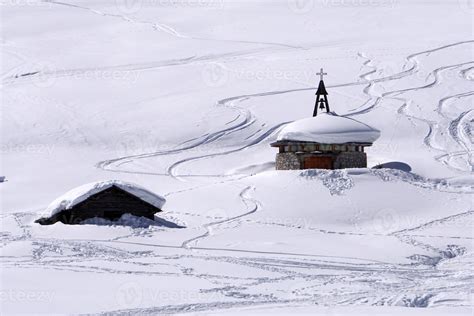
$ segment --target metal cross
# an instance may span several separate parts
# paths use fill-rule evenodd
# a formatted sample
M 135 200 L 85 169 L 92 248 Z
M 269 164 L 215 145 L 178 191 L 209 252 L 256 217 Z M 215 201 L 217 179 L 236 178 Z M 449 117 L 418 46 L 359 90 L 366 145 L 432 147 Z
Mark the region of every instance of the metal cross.
M 323 80 L 323 76 L 328 74 L 324 72 L 322 67 L 319 74 L 318 72 L 317 75 L 320 75 L 320 80 Z

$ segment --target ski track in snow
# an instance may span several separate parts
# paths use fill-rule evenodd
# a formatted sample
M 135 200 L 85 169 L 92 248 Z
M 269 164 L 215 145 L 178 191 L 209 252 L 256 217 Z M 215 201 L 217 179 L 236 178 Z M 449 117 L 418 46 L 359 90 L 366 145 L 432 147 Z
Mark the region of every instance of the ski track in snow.
M 168 67 L 208 62 L 212 61 L 223 60 L 227 58 L 250 56 L 267 51 L 275 51 L 276 46 L 282 49 L 307 49 L 300 46 L 289 45 L 280 43 L 232 40 L 195 37 L 183 34 L 167 24 L 156 22 L 138 20 L 125 15 L 119 14 L 108 13 L 91 8 L 65 2 L 50 0 L 42 0 L 42 2 L 57 5 L 83 10 L 105 17 L 118 18 L 130 23 L 146 25 L 151 26 L 154 30 L 166 33 L 174 37 L 190 40 L 226 42 L 252 44 L 262 45 L 267 47 L 235 52 L 197 56 L 191 56 L 185 58 L 145 63 L 131 64 L 102 67 L 52 70 L 35 70 L 25 73 L 20 73 L 8 76 L 2 78 L 2 85 L 19 84 L 31 82 L 36 77 L 40 76 L 44 79 L 52 77 L 57 78 L 67 76 L 73 76 L 94 71 L 120 71 L 125 72 L 150 70 Z M 27 60 L 23 55 L 20 59 Z M 326 43 L 320 43 L 317 45 L 323 45 Z
M 452 220 L 455 219 L 473 215 L 474 214 L 474 210 L 468 210 L 468 211 L 461 213 L 438 219 L 428 222 L 413 228 L 410 228 L 397 231 L 390 234 L 391 235 L 397 235 L 415 231 L 419 230 L 435 225 L 444 223 Z
M 116 14 L 106 13 L 102 11 L 94 9 L 73 4 L 64 2 L 49 0 L 45 0 L 42 2 L 48 3 L 76 8 L 89 11 L 95 14 L 102 15 L 100 16 L 119 18 L 127 22 L 139 24 L 143 24 L 150 25 L 153 29 L 158 30 L 178 38 L 190 38 L 186 36 L 187 35 L 182 34 L 173 28 L 168 25 L 160 23 L 159 22 L 155 23 L 147 21 L 140 21 L 129 17 L 124 15 Z
M 257 119 L 252 112 L 237 104 L 253 98 L 270 96 L 310 90 L 314 88 L 300 88 L 287 90 L 273 91 L 232 97 L 218 101 L 216 106 L 222 106 L 238 112 L 235 118 L 227 123 L 222 130 L 206 134 L 183 143 L 190 144 L 177 149 L 118 158 L 101 162 L 96 165 L 100 168 L 111 171 L 136 173 L 134 171 L 124 170 L 122 166 L 135 160 L 178 153 L 194 149 L 217 141 L 224 136 L 244 130 L 252 126 Z M 425 123 L 429 126 L 429 132 L 423 141 L 429 147 L 438 150 L 443 150 L 432 145 L 432 138 L 439 126 L 434 122 L 411 115 L 406 112 L 406 108 L 411 101 L 395 96 L 408 91 L 415 91 L 435 87 L 439 82 L 439 77 L 442 72 L 450 69 L 454 69 L 471 64 L 472 62 L 463 63 L 439 67 L 432 71 L 428 77 L 434 77 L 433 81 L 423 86 L 386 92 L 379 96 L 375 97 L 375 101 L 364 109 L 346 115 L 351 116 L 366 113 L 372 110 L 385 98 L 391 98 L 403 102 L 402 106 L 398 109 L 398 113 L 405 115 L 409 118 L 416 119 Z M 207 159 L 238 152 L 261 143 L 273 135 L 289 121 L 272 127 L 261 133 L 257 131 L 251 136 L 244 139 L 248 143 L 244 146 L 221 152 L 189 157 L 177 161 L 167 168 L 167 173 L 159 175 L 168 175 L 178 179 L 200 176 L 205 177 L 207 175 L 180 174 L 177 171 L 178 167 L 186 163 L 202 159 Z M 407 70 L 382 78 L 370 80 L 367 78 L 376 71 L 375 69 L 360 75 L 361 80 L 368 83 L 363 92 L 370 96 L 369 100 L 362 105 L 369 104 L 373 98 L 370 91 L 375 83 L 401 79 L 412 75 L 420 67 L 416 57 L 456 46 L 474 43 L 474 41 L 464 41 L 413 54 L 407 57 Z M 409 179 L 409 183 L 438 190 L 441 183 L 443 191 L 466 191 L 466 189 L 452 188 L 438 180 L 422 179 L 416 175 L 399 177 L 402 181 Z M 467 150 L 450 153 L 436 157 L 437 160 L 442 160 L 447 157 L 460 156 L 467 154 L 472 160 L 472 153 L 469 149 L 470 145 L 463 129 L 462 131 L 451 135 L 455 135 L 454 139 Z M 442 113 L 443 104 L 452 99 L 470 96 L 474 92 L 469 92 L 446 97 L 441 100 L 438 109 Z M 360 85 L 361 81 L 330 86 L 331 88 Z M 371 66 L 371 59 L 364 61 L 364 66 Z M 212 175 L 218 177 L 230 177 L 225 175 Z M 366 58 L 362 53 L 358 56 Z M 458 118 L 459 123 L 463 118 Z M 467 188 L 468 193 L 472 191 Z M 464 116 L 470 113 L 469 110 Z M 460 74 L 465 78 L 465 74 Z M 416 177 L 416 181 L 411 180 Z
M 259 48 L 261 49 L 244 50 L 235 52 L 197 56 L 191 56 L 184 58 L 158 61 L 154 62 L 140 63 L 119 65 L 100 67 L 96 67 L 69 69 L 41 70 L 25 73 L 12 74 L 1 79 L 3 85 L 20 84 L 28 83 L 40 76 L 42 79 L 57 78 L 72 76 L 77 76 L 85 73 L 86 74 L 91 72 L 104 71 L 104 72 L 111 71 L 125 72 L 126 73 L 131 72 L 153 70 L 169 67 L 197 64 L 203 64 L 209 62 L 224 61 L 230 58 L 251 56 L 269 50 L 269 48 Z M 26 60 L 26 56 L 22 56 L 22 59 Z
M 217 101 L 216 107 L 224 107 L 237 112 L 235 117 L 224 125 L 223 129 L 194 138 L 184 142 L 180 145 L 185 145 L 180 148 L 123 157 L 103 161 L 98 163 L 96 167 L 109 171 L 131 173 L 141 173 L 133 171 L 125 170 L 120 166 L 135 160 L 179 153 L 214 143 L 224 136 L 246 129 L 253 125 L 258 120 L 252 112 L 237 104 L 249 99 L 304 91 L 312 90 L 315 88 L 303 88 L 273 91 L 235 96 Z M 225 152 L 193 157 L 177 162 L 168 168 L 168 172 L 164 174 L 148 173 L 153 175 L 169 175 L 178 178 L 199 176 L 190 174 L 184 175 L 177 175 L 176 168 L 186 162 L 206 158 L 234 153 L 259 144 L 266 140 L 284 126 L 291 122 L 284 122 L 269 128 L 244 139 L 247 143 L 246 145 L 237 149 Z M 351 86 L 361 84 L 358 82 L 327 86 L 330 88 Z M 222 177 L 223 175 L 217 175 Z
M 405 181 L 414 185 L 420 186 L 425 188 L 457 192 L 461 192 L 460 189 L 451 187 L 442 180 L 435 180 L 425 179 L 414 174 L 395 171 L 388 171 L 386 172 L 374 170 L 374 174 L 380 176 L 382 180 L 387 181 L 393 179 Z M 430 289 L 424 289 L 428 294 L 412 297 L 408 297 L 400 292 L 405 293 L 407 285 L 402 282 L 399 290 L 390 297 L 383 298 L 372 304 L 392 304 L 399 303 L 400 298 L 405 306 L 419 306 L 424 307 L 428 306 L 434 295 L 429 293 Z M 212 229 L 219 227 L 225 230 L 225 225 L 250 214 L 258 210 L 259 206 L 258 201 L 252 200 L 253 205 L 251 209 L 241 215 L 235 217 L 217 220 L 204 225 L 205 233 L 199 235 L 183 243 L 182 247 L 196 250 L 201 248 L 195 246 L 196 242 L 210 236 Z M 226 133 L 232 133 L 240 131 L 251 126 L 255 119 L 252 113 L 242 108 L 238 108 L 238 116 L 227 124 L 235 124 L 217 132 L 209 138 L 211 142 L 216 141 Z M 256 144 L 264 140 L 281 126 L 274 126 L 253 140 L 248 142 L 248 145 L 237 149 L 220 153 L 216 153 L 187 158 L 176 162 L 168 169 L 168 173 L 173 176 L 178 177 L 182 176 L 177 173 L 177 167 L 185 163 L 198 159 L 202 159 L 235 152 Z M 406 236 L 406 233 L 414 231 L 430 225 L 435 222 L 446 221 L 453 218 L 471 215 L 470 210 L 468 212 L 451 216 L 451 217 L 427 223 L 418 227 L 394 233 L 394 235 L 402 242 L 406 242 L 423 250 L 432 251 L 441 253 L 443 249 L 438 249 L 416 241 L 415 237 L 423 237 L 423 235 L 410 236 Z M 372 105 L 367 109 L 362 110 L 359 114 L 365 113 L 371 110 L 385 97 L 389 97 L 404 92 L 412 90 L 424 89 L 435 86 L 438 83 L 439 73 L 445 70 L 459 67 L 467 64 L 443 66 L 433 71 L 434 81 L 425 86 L 407 89 L 403 91 L 393 91 L 385 94 Z M 309 90 L 305 88 L 285 91 L 278 91 L 233 97 L 219 101 L 218 105 L 227 106 L 231 108 L 236 107 L 234 101 L 239 103 L 254 97 L 263 97 L 271 95 L 288 93 Z M 381 82 L 385 80 L 390 80 L 401 79 L 414 73 L 418 66 L 416 57 L 427 52 L 433 52 L 441 49 L 463 44 L 462 42 L 456 44 L 444 46 L 436 50 L 432 50 L 412 55 L 407 58 L 407 62 L 414 62 L 410 68 L 399 73 L 382 79 L 375 80 L 375 82 Z M 172 306 L 147 309 L 141 309 L 120 311 L 125 313 L 130 312 L 152 313 L 160 311 L 166 312 L 173 311 L 177 308 L 181 311 L 191 309 L 191 310 L 203 308 L 194 306 L 185 305 L 181 307 Z M 362 301 L 367 300 L 368 293 L 359 293 L 359 295 L 345 297 L 345 300 L 338 301 L 338 304 L 351 304 Z M 277 299 L 261 301 L 254 299 L 247 304 L 274 304 L 287 302 Z M 373 276 L 373 272 L 368 272 L 368 268 L 362 268 L 364 277 Z M 374 83 L 372 81 L 363 91 L 369 95 Z M 450 278 L 449 273 L 443 272 L 439 272 L 437 277 L 442 278 Z M 279 278 L 277 282 L 282 282 L 287 278 L 295 278 L 295 276 L 290 274 Z M 361 75 L 361 80 L 367 80 L 374 70 Z M 240 195 L 242 199 L 249 199 L 244 195 L 250 188 L 245 188 Z M 426 276 L 433 277 L 434 271 L 429 268 Z M 342 270 L 352 270 L 347 264 L 343 264 Z M 311 280 L 311 277 L 307 275 L 303 276 L 299 275 L 306 281 Z M 204 143 L 199 141 L 189 147 L 200 146 Z M 318 298 L 311 295 L 307 302 L 313 301 Z M 431 261 L 438 262 L 437 258 L 430 259 L 428 258 L 426 262 L 430 263 Z M 233 291 L 241 293 L 245 287 L 238 290 L 232 288 Z M 220 290 L 227 295 L 230 289 Z M 216 303 L 221 308 L 227 308 L 221 303 Z M 421 281 L 414 286 L 423 287 Z M 296 301 L 300 303 L 305 303 L 299 297 Z M 335 233 L 328 231 L 319 231 L 322 233 Z M 357 85 L 361 83 L 349 83 L 348 85 Z M 460 122 L 466 113 L 456 121 Z M 364 65 L 371 65 L 367 61 Z M 306 258 L 300 255 L 294 254 L 302 258 Z M 424 141 L 429 145 L 429 140 Z M 391 269 L 401 269 L 392 267 Z M 200 251 L 206 251 L 204 248 Z M 226 251 L 235 251 L 229 249 Z M 298 289 L 304 293 L 304 290 Z M 229 307 L 233 306 L 231 302 Z M 288 269 L 285 273 L 289 273 Z M 440 289 L 436 289 L 438 293 Z
M 452 129 L 447 126 L 442 126 L 438 123 L 421 117 L 412 115 L 407 112 L 407 108 L 412 104 L 412 100 L 400 97 L 398 95 L 412 91 L 418 91 L 432 88 L 439 84 L 440 80 L 440 74 L 445 71 L 454 69 L 474 63 L 474 61 L 444 66 L 435 69 L 427 76 L 433 78 L 433 82 L 420 86 L 385 92 L 378 96 L 371 92 L 374 85 L 411 76 L 417 72 L 419 68 L 419 64 L 418 57 L 461 45 L 473 44 L 474 41 L 463 41 L 455 43 L 413 54 L 408 56 L 404 68 L 409 68 L 399 73 L 386 77 L 375 79 L 369 79 L 369 76 L 377 72 L 376 68 L 372 66 L 372 60 L 359 52 L 359 56 L 367 60 L 362 65 L 374 68 L 360 76 L 361 80 L 368 84 L 363 91 L 369 98 L 363 105 L 350 111 L 346 116 L 352 116 L 367 113 L 374 109 L 385 99 L 392 99 L 401 102 L 402 106 L 398 109 L 398 113 L 404 115 L 408 118 L 420 121 L 428 125 L 429 131 L 423 141 L 425 145 L 435 150 L 446 152 L 434 158 L 450 168 L 458 170 L 460 169 L 450 163 L 450 158 L 457 157 L 467 156 L 467 163 L 472 170 L 472 141 L 468 140 L 464 133 L 452 133 Z M 452 136 L 453 140 L 463 147 L 464 151 L 451 152 L 447 149 L 442 147 L 437 147 L 433 143 L 433 138 L 441 129 L 450 131 L 447 134 Z M 468 97 L 474 95 L 473 91 L 466 92 L 442 98 L 439 102 L 436 111 L 443 117 L 449 121 L 447 125 L 452 126 L 453 122 L 443 112 L 445 104 L 454 99 L 459 99 Z M 460 76 L 467 80 L 472 80 L 467 77 L 472 67 L 459 71 Z M 471 111 L 466 111 L 464 115 Z M 457 137 L 461 134 L 461 138 Z
M 211 235 L 214 228 L 222 224 L 228 224 L 235 221 L 243 218 L 244 217 L 254 213 L 261 207 L 260 203 L 254 199 L 248 196 L 248 192 L 254 188 L 250 187 L 246 187 L 239 195 L 242 201 L 246 206 L 247 209 L 245 213 L 232 217 L 208 223 L 202 226 L 207 230 L 204 234 L 198 236 L 183 242 L 182 244 L 182 248 L 193 249 L 192 244 L 196 246 L 197 241 L 201 239 L 205 238 Z
M 422 259 L 425 256 L 414 256 L 414 260 L 422 260 L 423 264 L 438 264 L 442 257 L 443 250 L 417 241 L 415 237 L 423 237 L 423 235 L 415 235 L 407 236 L 406 233 L 418 230 L 436 223 L 447 221 L 453 218 L 471 215 L 472 211 L 458 214 L 443 219 L 437 220 L 412 228 L 392 234 L 402 242 L 410 244 L 423 250 L 440 253 L 439 257 Z M 385 181 L 392 179 L 402 180 L 412 184 L 426 188 L 444 191 L 461 192 L 464 188 L 453 188 L 442 180 L 435 180 L 425 179 L 414 174 L 394 171 L 386 172 L 374 170 L 374 174 L 379 176 Z M 404 78 L 413 74 L 419 66 L 416 56 L 467 43 L 462 42 L 411 55 L 407 59 L 407 63 L 412 63 L 411 67 L 395 75 L 372 81 L 367 78 L 377 70 L 372 70 L 361 75 L 361 80 L 370 82 L 363 91 L 369 96 L 374 83 Z M 218 227 L 251 214 L 259 208 L 258 201 L 253 201 L 254 205 L 253 209 L 235 217 L 217 220 L 204 225 L 205 232 L 184 242 L 181 246 L 185 248 L 198 249 L 191 245 L 202 239 L 210 236 L 213 228 Z M 279 126 L 275 126 L 246 146 L 229 151 L 198 156 L 187 158 L 176 162 L 167 169 L 170 176 L 181 177 L 176 171 L 181 164 L 192 161 L 240 151 L 248 147 L 259 143 L 272 134 L 273 130 L 278 130 Z M 374 103 L 367 108 L 359 111 L 358 115 L 370 111 L 384 98 L 394 96 L 404 92 L 429 88 L 438 85 L 440 73 L 446 70 L 461 67 L 470 63 L 444 66 L 434 70 L 432 74 L 434 81 L 425 86 L 384 93 L 381 97 L 377 97 Z M 374 304 L 393 304 L 401 300 L 407 306 L 412 306 L 424 307 L 428 306 L 435 295 L 429 293 L 413 297 L 407 297 L 399 292 L 390 297 L 385 298 Z M 219 101 L 218 105 L 225 105 L 229 103 L 233 106 L 235 101 L 241 102 L 253 97 L 263 97 L 267 95 L 273 95 L 308 90 L 307 88 L 295 90 L 270 92 L 245 96 L 238 96 Z M 252 113 L 240 108 L 239 114 L 227 124 L 231 124 L 239 120 L 242 116 L 248 118 L 241 123 L 230 128 L 230 132 L 237 132 L 250 126 L 255 119 Z M 471 112 L 467 111 L 452 123 L 453 139 L 459 135 L 459 125 L 463 118 Z M 144 313 L 162 311 L 161 307 L 148 309 L 128 310 L 123 312 L 134 312 L 138 311 Z M 350 303 L 367 300 L 367 293 L 361 297 L 349 298 L 345 302 Z M 281 303 L 281 300 L 277 300 L 261 302 L 253 300 L 252 304 L 268 304 Z M 431 130 L 436 129 L 433 123 L 426 120 L 424 122 L 429 124 Z M 447 97 L 444 102 L 449 99 L 462 97 L 465 95 L 458 95 Z M 436 277 L 449 277 L 445 271 Z M 170 307 L 163 307 L 165 311 L 174 310 L 175 306 Z M 399 110 L 399 114 L 409 101 L 404 99 L 404 105 Z M 430 145 L 429 135 L 424 140 L 425 144 Z M 245 197 L 243 193 L 250 188 L 246 188 L 241 193 L 241 198 Z M 370 66 L 370 61 L 365 61 L 365 66 Z M 371 103 L 369 99 L 361 108 Z M 191 307 L 187 305 L 181 308 L 187 309 Z M 323 233 L 333 233 L 335 232 L 319 231 Z M 226 308 L 219 303 L 220 308 Z M 343 300 L 337 304 L 344 304 Z M 430 269 L 429 275 L 434 272 Z M 463 238 L 453 236 L 451 238 Z M 312 297 L 308 302 L 316 298 Z M 406 288 L 402 287 L 405 293 Z M 360 83 L 350 83 L 355 85 Z M 299 299 L 299 303 L 304 303 Z
M 358 283 L 362 286 L 367 282 L 371 282 L 375 288 L 387 293 L 393 293 L 388 297 L 381 297 L 374 301 L 378 305 L 392 305 L 401 293 L 408 295 L 407 290 L 430 292 L 430 288 L 422 289 L 423 278 L 452 278 L 456 275 L 424 268 L 395 266 L 389 264 L 364 262 L 355 263 L 332 261 L 325 257 L 315 258 L 286 254 L 268 254 L 262 253 L 258 256 L 247 256 L 243 252 L 241 256 L 214 255 L 204 248 L 191 248 L 201 250 L 203 254 L 186 252 L 172 256 L 159 254 L 159 251 L 124 251 L 113 247 L 113 243 L 123 243 L 119 241 L 70 240 L 57 243 L 57 239 L 33 241 L 38 245 L 35 257 L 31 260 L 24 258 L 20 261 L 5 262 L 6 266 L 12 265 L 23 268 L 33 268 L 42 267 L 48 269 L 76 272 L 160 276 L 184 276 L 212 281 L 216 287 L 204 290 L 203 294 L 208 293 L 214 300 L 204 303 L 179 304 L 144 308 L 136 308 L 116 311 L 120 314 L 133 313 L 146 314 L 188 312 L 196 311 L 196 306 L 202 306 L 197 310 L 205 310 L 225 309 L 245 305 L 265 305 L 292 302 L 302 304 L 317 301 L 324 304 L 332 304 L 351 305 L 358 301 L 362 302 L 372 295 L 364 289 L 345 294 L 328 293 L 328 295 L 315 294 L 310 287 L 332 284 Z M 216 264 L 220 262 L 262 270 L 262 277 L 235 277 L 209 273 L 201 273 L 183 267 L 181 272 L 164 272 L 154 269 L 161 265 L 178 267 L 180 259 L 204 260 Z M 253 287 L 268 284 L 289 282 L 289 292 L 283 295 L 264 294 L 254 293 Z M 87 263 L 96 259 L 131 263 L 137 266 L 142 266 L 143 270 L 101 267 Z M 398 280 L 390 285 L 380 281 L 387 276 Z M 154 263 L 138 263 L 141 258 L 154 258 Z M 215 294 L 225 296 L 227 303 L 223 305 L 222 300 L 215 300 Z M 322 269 L 330 274 L 314 274 L 315 269 Z M 57 253 L 62 259 L 58 262 L 55 256 L 47 253 Z M 151 248 L 167 247 L 150 243 Z M 274 277 L 267 277 L 265 273 L 273 273 Z M 73 252 L 73 255 L 64 255 L 66 251 Z M 103 313 L 115 313 L 115 310 Z M 296 286 L 292 285 L 296 281 Z
M 247 41 L 235 40 L 217 39 L 205 38 L 196 37 L 184 34 L 180 32 L 174 28 L 166 24 L 157 22 L 145 21 L 135 19 L 125 15 L 108 13 L 98 10 L 87 7 L 77 5 L 64 2 L 57 1 L 51 0 L 43 0 L 43 2 L 75 8 L 86 10 L 91 12 L 102 16 L 107 17 L 119 18 L 127 22 L 138 24 L 149 25 L 155 30 L 160 31 L 175 37 L 185 39 L 204 40 L 209 41 L 228 42 L 237 43 L 254 44 L 269 45 L 279 47 L 294 49 L 303 49 L 303 47 L 299 46 L 290 45 L 282 43 L 264 42 Z

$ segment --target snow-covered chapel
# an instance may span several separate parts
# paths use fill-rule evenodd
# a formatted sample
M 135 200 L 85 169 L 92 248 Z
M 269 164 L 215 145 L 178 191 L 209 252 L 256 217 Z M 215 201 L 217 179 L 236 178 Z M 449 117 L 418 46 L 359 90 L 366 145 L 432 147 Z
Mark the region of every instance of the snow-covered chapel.
M 270 146 L 279 148 L 276 158 L 276 170 L 327 169 L 362 168 L 367 167 L 367 156 L 363 149 L 371 145 L 380 137 L 380 131 L 366 124 L 351 118 L 338 115 L 330 111 L 327 93 L 323 78 L 325 74 L 322 68 L 319 74 L 321 77 L 317 91 L 313 117 L 298 120 L 284 127 L 278 136 L 277 141 Z M 321 113 L 317 114 L 319 109 Z

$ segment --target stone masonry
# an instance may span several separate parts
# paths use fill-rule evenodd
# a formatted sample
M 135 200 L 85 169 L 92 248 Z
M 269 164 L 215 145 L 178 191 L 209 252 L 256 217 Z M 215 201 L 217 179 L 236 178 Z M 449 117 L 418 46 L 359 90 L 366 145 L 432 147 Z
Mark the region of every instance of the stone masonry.
M 367 156 L 365 152 L 342 152 L 338 154 L 337 153 L 336 158 L 334 164 L 334 169 L 357 168 L 366 168 L 367 166 Z
M 297 170 L 301 169 L 301 165 L 300 160 L 297 154 L 295 153 L 278 153 L 276 156 L 276 170 Z
M 333 169 L 358 168 L 367 168 L 367 156 L 365 152 L 341 152 L 339 153 L 333 153 Z M 303 162 L 306 157 L 313 155 L 317 155 L 319 154 L 314 154 L 286 152 L 287 153 L 278 153 L 276 156 L 276 170 L 298 170 L 303 169 L 304 164 Z M 327 156 L 327 153 L 324 155 Z

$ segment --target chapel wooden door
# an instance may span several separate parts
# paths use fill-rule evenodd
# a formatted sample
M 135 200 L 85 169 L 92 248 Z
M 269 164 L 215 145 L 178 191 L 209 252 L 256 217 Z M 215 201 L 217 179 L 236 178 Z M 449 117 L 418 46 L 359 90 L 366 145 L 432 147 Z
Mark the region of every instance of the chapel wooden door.
M 333 169 L 333 161 L 332 157 L 328 156 L 313 156 L 309 157 L 304 158 L 304 169 Z

